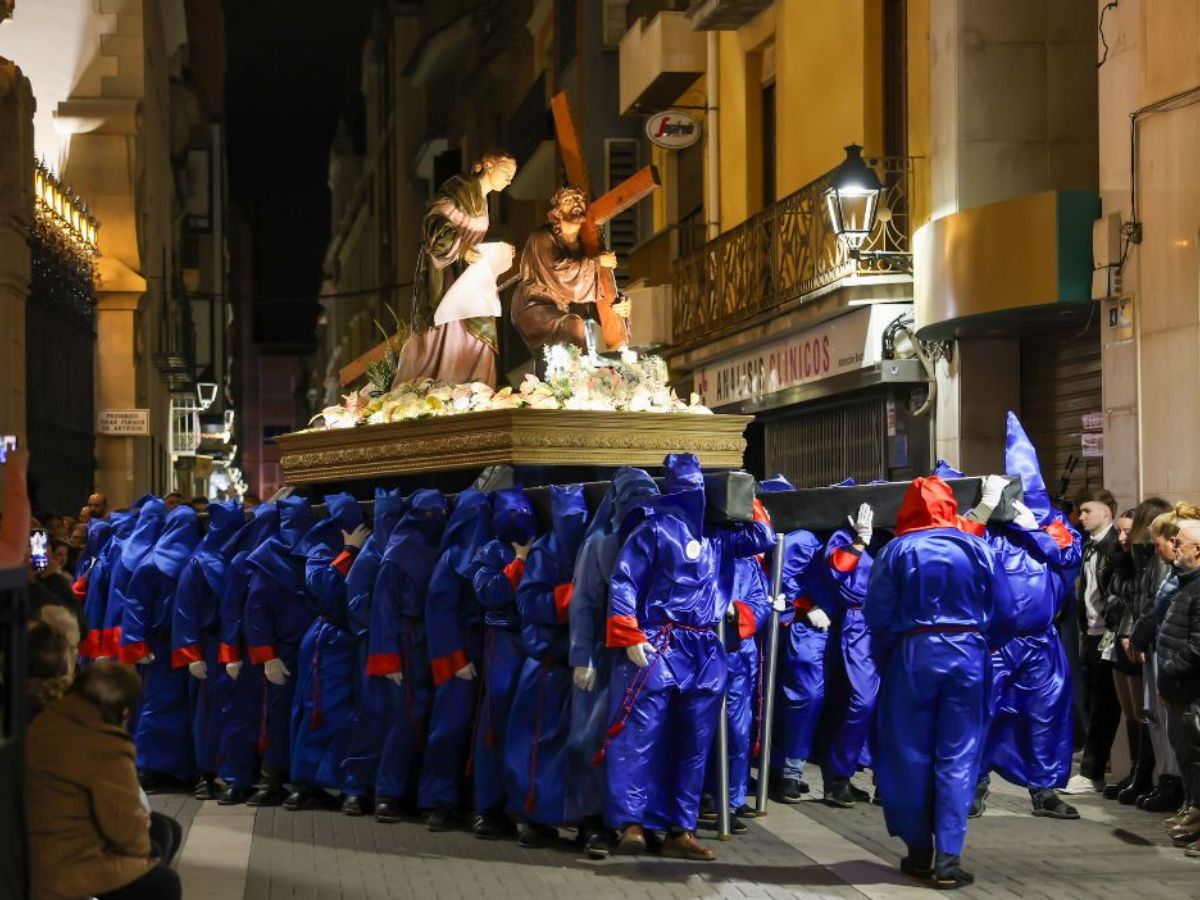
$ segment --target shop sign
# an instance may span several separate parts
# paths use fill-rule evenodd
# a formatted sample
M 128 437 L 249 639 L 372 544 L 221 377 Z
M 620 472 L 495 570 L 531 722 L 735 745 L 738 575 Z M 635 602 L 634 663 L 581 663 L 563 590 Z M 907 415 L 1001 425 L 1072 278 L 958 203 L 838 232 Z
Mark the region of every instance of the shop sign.
M 98 414 L 97 434 L 111 436 L 146 436 L 150 435 L 149 414 L 149 409 L 133 409 L 129 410 L 101 410 Z
M 783 390 L 875 365 L 879 362 L 883 329 L 909 308 L 907 304 L 879 304 L 857 309 L 817 326 L 762 345 L 751 351 L 703 366 L 694 372 L 694 389 L 706 406 L 717 408 L 749 400 L 756 400 Z
M 655 114 L 647 120 L 645 132 L 648 138 L 655 145 L 668 149 L 684 149 L 693 145 L 698 141 L 701 133 L 699 121 L 683 112 L 668 111 Z

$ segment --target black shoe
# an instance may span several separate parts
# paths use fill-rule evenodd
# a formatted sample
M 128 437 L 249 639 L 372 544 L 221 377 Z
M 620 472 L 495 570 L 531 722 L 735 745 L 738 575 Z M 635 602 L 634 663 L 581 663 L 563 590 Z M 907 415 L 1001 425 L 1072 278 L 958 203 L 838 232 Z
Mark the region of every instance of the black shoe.
M 980 818 L 986 810 L 986 802 L 990 792 L 989 785 L 985 782 L 981 782 L 976 785 L 975 793 L 968 814 L 968 819 Z
M 717 809 L 715 803 L 710 795 L 702 795 L 698 818 L 702 821 L 715 821 L 718 817 Z
M 933 868 L 931 862 L 925 864 L 919 861 L 914 861 L 910 856 L 904 856 L 900 862 L 900 869 L 902 873 L 911 877 L 921 880 L 928 880 L 932 878 L 933 874 Z
M 1121 793 L 1129 789 L 1134 780 L 1131 772 L 1122 780 L 1114 784 L 1106 785 L 1102 793 L 1103 798 L 1107 800 L 1118 800 Z M 1139 793 L 1144 793 L 1149 787 L 1141 785 L 1142 789 Z M 1137 794 L 1135 794 L 1133 799 L 1136 800 Z
M 227 785 L 217 799 L 218 805 L 226 806 L 229 805 L 237 805 L 246 802 L 251 793 L 250 789 L 233 785 Z
M 1186 832 L 1174 833 L 1170 836 L 1173 844 L 1178 847 L 1185 847 L 1194 842 L 1200 839 L 1200 832 L 1193 827 Z
M 844 779 L 832 780 L 827 786 L 823 798 L 824 802 L 828 805 L 837 808 L 849 809 L 854 807 L 855 803 L 854 797 L 850 790 L 849 780 Z
M 549 826 L 533 823 L 525 823 L 521 829 L 518 841 L 519 846 L 526 849 L 532 849 L 543 848 L 546 844 L 558 840 L 558 829 Z
M 1172 812 L 1178 809 L 1182 801 L 1182 789 L 1177 785 L 1160 783 L 1159 787 L 1143 798 L 1139 798 L 1139 808 L 1151 812 Z M 1162 781 L 1167 782 L 1166 777 Z
M 739 817 L 731 814 L 730 821 L 730 832 L 735 835 L 742 835 L 748 833 L 749 829 L 748 825 Z
M 378 796 L 374 805 L 374 816 L 376 821 L 380 823 L 393 824 L 402 821 L 402 815 L 397 798 Z
M 871 798 L 871 805 L 881 807 L 884 805 L 883 800 L 877 789 Z
M 215 777 L 209 776 L 203 776 L 194 788 L 193 795 L 195 799 L 204 801 L 209 800 L 215 800 L 220 796 L 221 788 Z
M 256 807 L 269 807 L 280 806 L 289 795 L 279 786 L 268 786 L 258 790 L 245 801 L 247 806 Z
M 850 794 L 856 802 L 871 802 L 872 798 L 870 793 L 855 786 L 852 782 L 848 782 Z
M 1076 820 L 1080 818 L 1078 811 L 1072 806 L 1066 803 L 1055 793 L 1049 793 L 1033 798 L 1033 806 L 1032 815 L 1036 817 L 1044 817 L 1069 820 Z
M 586 831 L 584 838 L 584 848 L 587 855 L 590 859 L 604 859 L 609 856 L 611 848 L 610 836 L 604 831 L 596 829 Z
M 282 805 L 286 810 L 295 811 L 325 809 L 332 809 L 337 808 L 338 804 L 337 800 L 326 792 L 318 788 L 306 787 L 301 787 L 287 796 Z
M 973 874 L 959 867 L 955 869 L 943 872 L 935 872 L 932 879 L 932 883 L 935 888 L 941 890 L 953 890 L 972 885 L 975 880 Z
M 1135 805 L 1138 799 L 1152 792 L 1154 786 L 1144 783 L 1139 780 L 1133 780 L 1125 787 L 1117 793 L 1116 799 L 1123 805 Z
M 502 812 L 493 811 L 488 813 L 484 813 L 477 816 L 472 826 L 472 832 L 479 840 L 499 840 L 516 834 L 516 827 L 510 818 Z
M 147 795 L 153 795 L 163 793 L 173 793 L 179 789 L 180 784 L 172 777 L 155 773 L 144 773 L 139 776 L 140 786 Z
M 458 817 L 452 809 L 444 807 L 439 807 L 431 811 L 426 821 L 426 827 L 432 833 L 454 831 L 458 824 Z
M 758 811 L 744 803 L 743 805 L 734 810 L 734 815 L 742 819 L 753 818 L 758 818 Z
M 770 799 L 780 803 L 792 805 L 801 803 L 803 794 L 810 792 L 807 784 L 795 778 L 784 778 L 779 781 Z
M 344 797 L 341 806 L 341 812 L 347 816 L 356 817 L 365 816 L 371 806 L 369 798 L 359 795 L 355 795 L 351 794 Z

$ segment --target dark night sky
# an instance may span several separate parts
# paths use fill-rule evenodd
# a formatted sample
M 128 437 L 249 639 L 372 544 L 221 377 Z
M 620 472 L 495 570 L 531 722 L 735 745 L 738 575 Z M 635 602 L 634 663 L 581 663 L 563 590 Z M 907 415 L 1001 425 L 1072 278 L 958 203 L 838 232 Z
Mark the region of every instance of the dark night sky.
M 307 0 L 228 0 L 224 3 L 227 53 L 226 103 L 231 197 L 252 224 L 255 247 L 256 341 L 295 347 L 313 342 L 317 295 L 320 287 L 322 260 L 330 235 L 329 193 L 327 187 L 329 151 L 340 111 L 354 109 L 359 100 L 361 53 L 371 17 L 372 0 L 341 0 L 336 4 Z M 262 302 L 263 297 L 289 298 L 287 302 Z

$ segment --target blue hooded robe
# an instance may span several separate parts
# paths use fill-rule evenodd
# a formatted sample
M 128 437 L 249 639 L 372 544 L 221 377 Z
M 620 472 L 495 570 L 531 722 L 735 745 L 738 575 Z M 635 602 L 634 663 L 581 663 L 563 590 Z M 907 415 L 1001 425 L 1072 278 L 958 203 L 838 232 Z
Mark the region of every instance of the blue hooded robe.
M 1023 501 L 1038 522 L 1038 529 L 1027 531 L 1013 523 L 988 528 L 988 542 L 1008 577 L 1017 636 L 992 653 L 991 720 L 981 775 L 994 769 L 1009 781 L 1036 790 L 1064 786 L 1070 776 L 1074 735 L 1073 696 L 1068 658 L 1054 621 L 1081 563 L 1081 538 L 1062 522 L 1051 505 L 1034 448 L 1015 414 L 1007 413 L 1006 474 L 1023 478 Z
M 374 585 L 368 641 L 367 670 L 372 682 L 386 691 L 391 701 L 383 725 L 384 735 L 375 782 L 376 797 L 415 799 L 434 688 L 429 662 L 424 623 L 426 596 L 447 516 L 447 500 L 436 490 L 420 489 L 408 497 L 408 509 L 390 535 Z M 402 685 L 395 685 L 384 676 L 398 672 L 403 673 Z
M 328 517 L 316 523 L 306 537 L 307 554 L 305 582 L 314 617 L 302 640 L 298 657 L 297 686 L 293 701 L 292 744 L 290 774 L 294 784 L 335 789 L 342 787 L 341 766 L 348 737 L 344 728 L 351 714 L 356 670 L 357 642 L 349 630 L 346 606 L 346 579 L 358 551 L 345 545 L 342 532 L 352 532 L 365 522 L 358 501 L 347 492 L 324 497 Z
M 239 529 L 224 550 L 224 554 L 230 561 L 225 585 L 218 608 L 219 664 L 240 663 L 238 677 L 231 680 L 221 711 L 217 753 L 218 775 L 228 786 L 248 789 L 254 784 L 259 772 L 260 741 L 265 747 L 266 733 L 264 726 L 267 689 L 262 667 L 246 659 L 243 620 L 249 584 L 253 569 L 248 560 L 252 553 L 280 533 L 280 506 L 286 509 L 301 508 L 307 502 L 297 498 L 287 498 L 278 505 L 272 501 L 255 507 L 253 518 Z
M 314 617 L 305 588 L 305 563 L 307 552 L 304 536 L 312 526 L 314 516 L 309 502 L 305 498 L 289 497 L 280 501 L 280 533 L 252 551 L 247 561 L 250 572 L 243 615 L 244 640 L 247 660 L 259 669 L 269 660 L 279 658 L 291 673 L 282 686 L 266 682 L 265 708 L 258 745 L 263 756 L 263 768 L 274 774 L 287 773 L 290 762 L 292 706 L 299 674 L 298 656 L 301 642 Z
M 108 594 L 106 598 L 98 658 L 119 659 L 122 640 L 122 622 L 126 591 L 130 578 L 143 559 L 151 552 L 162 530 L 167 511 L 164 502 L 148 495 L 140 499 L 133 509 L 131 516 L 134 520 L 128 537 L 119 544 L 114 542 L 115 551 L 108 580 Z
M 962 530 L 952 490 L 939 477 L 914 479 L 897 514 L 896 538 L 883 548 L 871 569 L 865 613 L 872 636 L 887 635 L 894 643 L 878 696 L 878 755 L 875 771 L 889 833 L 901 837 L 911 850 L 959 855 L 962 851 L 986 733 L 990 662 L 988 646 L 1000 646 L 1014 634 L 1007 578 L 984 539 Z
M 530 549 L 516 598 L 521 624 L 521 640 L 525 658 L 512 702 L 505 744 L 504 777 L 510 812 L 523 814 L 532 823 L 555 826 L 565 823 L 565 762 L 570 719 L 569 704 L 573 682 L 569 659 L 569 621 L 576 557 L 589 520 L 583 485 L 561 486 L 550 486 L 552 531 L 538 538 Z
M 122 616 L 121 655 L 123 662 L 139 662 L 143 691 L 134 737 L 139 771 L 190 779 L 195 770 L 188 696 L 190 679 L 186 671 L 173 668 L 171 658 L 171 635 L 175 589 L 181 573 L 201 540 L 197 515 L 190 506 L 179 506 L 169 513 L 152 551 L 144 555 L 126 586 Z
M 105 524 L 111 526 L 111 537 L 99 552 L 86 575 L 87 583 L 83 603 L 89 630 L 82 638 L 79 648 L 80 660 L 89 661 L 104 656 L 104 628 L 111 576 L 122 552 L 122 548 L 136 526 L 137 514 L 132 512 L 114 512 L 109 523 L 95 519 L 95 525 Z M 89 537 L 93 523 L 89 522 Z
M 429 729 L 418 793 L 418 804 L 422 809 L 457 808 L 461 801 L 478 692 L 478 674 L 482 661 L 482 617 L 471 580 L 471 565 L 479 548 L 492 537 L 490 498 L 474 488 L 459 493 L 442 538 L 439 557 L 431 575 L 425 605 L 425 625 L 431 672 L 435 689 Z M 476 677 L 467 681 L 455 674 L 469 665 L 475 665 Z
M 512 544 L 528 545 L 536 533 L 536 521 L 533 509 L 522 487 L 515 486 L 494 492 L 492 496 L 493 527 L 497 537 L 479 549 L 472 564 L 471 577 L 475 595 L 483 611 L 484 625 L 484 644 L 479 705 L 471 755 L 475 808 L 480 814 L 504 810 L 506 797 L 504 772 L 505 742 L 510 712 L 525 656 L 522 646 L 516 596 L 526 569 L 526 562 L 516 558 Z
M 637 644 L 650 643 L 649 665 L 642 670 L 627 658 L 618 657 L 613 677 L 610 742 L 604 755 L 608 781 L 606 820 L 615 829 L 637 823 L 651 829 L 694 829 L 698 814 L 700 794 L 726 680 L 726 659 L 715 628 L 727 608 L 717 579 L 723 555 L 752 556 L 774 540 L 770 526 L 760 523 L 715 538 L 704 535 L 705 493 L 698 460 L 691 454 L 670 454 L 665 460 L 666 492 L 640 522 L 633 523 L 610 580 L 610 612 L 607 624 L 607 646 L 623 649 Z
M 222 709 L 227 701 L 232 684 L 219 660 L 220 643 L 218 631 L 220 599 L 224 593 L 228 576 L 228 545 L 233 536 L 246 522 L 241 502 L 231 500 L 208 505 L 209 528 L 192 557 L 185 564 L 176 585 L 171 633 L 171 660 L 173 668 L 182 669 L 199 660 L 206 663 L 206 676 L 203 680 L 188 678 L 195 760 L 199 772 L 206 774 L 216 774 Z
M 606 647 L 605 636 L 609 602 L 609 580 L 625 536 L 619 532 L 623 520 L 642 504 L 660 495 L 657 484 L 644 470 L 622 466 L 614 475 L 610 487 L 585 536 L 576 559 L 574 589 L 569 609 L 570 648 L 568 661 L 572 668 L 589 667 L 596 670 L 595 684 L 590 692 L 574 687 L 570 706 L 571 722 L 567 748 L 565 819 L 576 822 L 603 819 L 607 786 L 603 766 L 593 764 L 594 758 L 604 744 L 610 713 L 609 691 L 614 652 Z
M 346 577 L 346 616 L 348 627 L 355 640 L 354 676 L 351 713 L 346 725 L 343 758 L 341 764 L 342 790 L 350 797 L 373 792 L 382 747 L 392 707 L 392 695 L 383 679 L 371 677 L 368 671 L 368 636 L 375 583 L 390 536 L 409 505 L 399 490 L 376 488 L 373 512 L 373 528 L 371 536 L 355 558 Z
M 93 519 L 88 522 L 85 548 L 77 561 L 74 574 L 76 578 L 72 584 L 72 591 L 78 601 L 82 604 L 86 601 L 90 573 L 99 561 L 112 536 L 113 526 L 109 521 L 101 519 Z M 84 633 L 83 638 L 88 637 Z

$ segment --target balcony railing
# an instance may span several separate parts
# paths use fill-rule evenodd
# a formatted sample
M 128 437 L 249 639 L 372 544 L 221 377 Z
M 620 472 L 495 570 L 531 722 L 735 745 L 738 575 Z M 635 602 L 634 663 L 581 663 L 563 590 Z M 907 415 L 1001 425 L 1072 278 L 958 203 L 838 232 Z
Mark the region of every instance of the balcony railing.
M 847 277 L 908 273 L 909 269 L 904 257 L 890 254 L 909 254 L 912 159 L 888 157 L 868 160 L 885 186 L 877 225 L 858 258 L 852 258 L 833 232 L 825 208 L 824 195 L 833 173 L 826 174 L 704 245 L 699 251 L 676 261 L 673 272 L 674 343 L 683 345 L 791 303 Z

